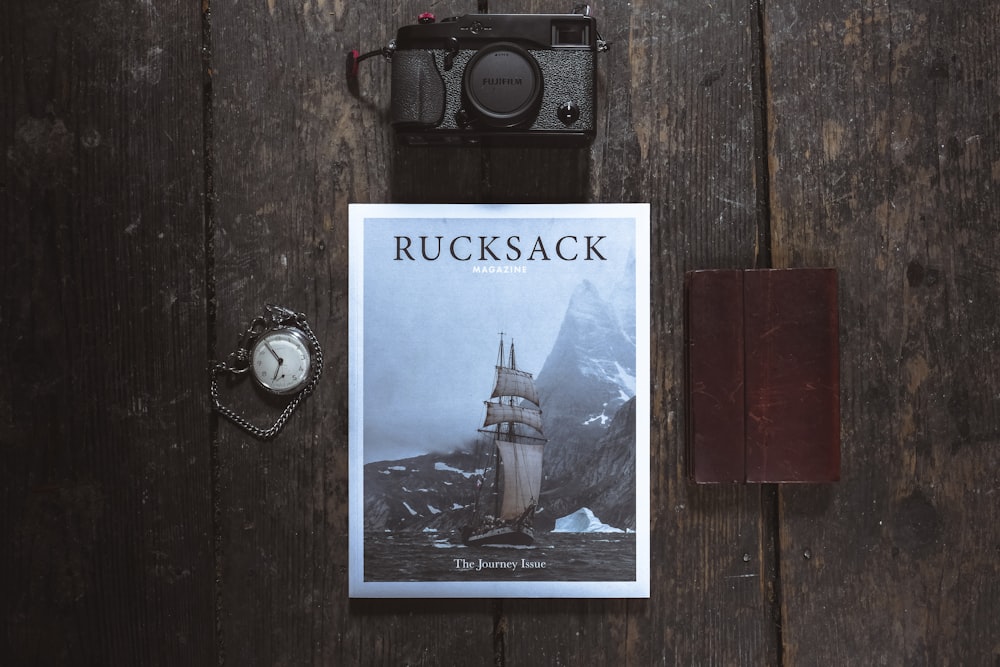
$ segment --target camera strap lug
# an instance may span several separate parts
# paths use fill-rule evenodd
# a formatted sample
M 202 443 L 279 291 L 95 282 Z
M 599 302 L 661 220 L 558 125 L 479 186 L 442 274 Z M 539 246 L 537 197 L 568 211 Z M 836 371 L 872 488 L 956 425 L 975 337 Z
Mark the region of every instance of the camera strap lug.
M 357 78 L 359 66 L 360 62 L 372 57 L 380 55 L 384 57 L 387 61 L 391 61 L 393 55 L 397 47 L 395 39 L 392 39 L 385 47 L 362 54 L 357 50 L 348 51 L 346 63 L 346 76 L 349 82 Z
M 459 43 L 458 39 L 454 37 L 450 37 L 445 41 L 447 52 L 443 64 L 445 71 L 450 71 L 453 67 L 455 58 L 459 52 Z

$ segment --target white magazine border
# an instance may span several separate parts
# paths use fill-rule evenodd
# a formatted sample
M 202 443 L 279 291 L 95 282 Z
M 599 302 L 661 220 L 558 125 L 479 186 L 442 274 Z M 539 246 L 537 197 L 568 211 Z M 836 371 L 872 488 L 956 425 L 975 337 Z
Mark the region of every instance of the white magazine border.
M 650 252 L 650 206 L 645 203 L 622 204 L 350 204 L 349 212 L 349 596 L 361 598 L 647 598 L 650 593 L 649 551 L 650 547 L 650 364 Z M 363 421 L 364 375 L 363 361 L 364 237 L 365 220 L 370 218 L 475 219 L 503 218 L 532 219 L 633 218 L 635 223 L 636 299 L 636 378 L 647 380 L 644 392 L 640 381 L 636 383 L 636 581 L 501 581 L 365 582 L 364 577 Z

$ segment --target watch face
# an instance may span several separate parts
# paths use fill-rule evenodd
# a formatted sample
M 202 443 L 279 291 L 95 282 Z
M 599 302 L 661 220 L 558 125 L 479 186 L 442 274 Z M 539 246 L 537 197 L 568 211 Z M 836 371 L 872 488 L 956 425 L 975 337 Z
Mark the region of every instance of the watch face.
M 254 378 L 263 388 L 277 394 L 289 394 L 300 390 L 310 379 L 311 356 L 309 343 L 297 329 L 284 328 L 266 332 L 260 336 L 253 348 L 251 359 L 251 366 Z

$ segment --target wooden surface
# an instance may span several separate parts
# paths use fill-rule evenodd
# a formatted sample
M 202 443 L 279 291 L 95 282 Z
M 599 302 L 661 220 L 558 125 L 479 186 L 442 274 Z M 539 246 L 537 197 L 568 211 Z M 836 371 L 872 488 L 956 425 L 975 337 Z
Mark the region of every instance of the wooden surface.
M 446 17 L 475 9 L 467 2 L 232 1 L 13 0 L 0 4 L 0 399 L 0 452 L 3 456 L 0 569 L 0 664 L 167 665 L 441 664 L 991 665 L 1000 660 L 1000 258 L 1000 10 L 992 0 L 827 3 L 820 0 L 592 3 L 610 51 L 599 58 L 599 135 L 590 150 L 496 149 L 427 150 L 395 148 L 387 121 L 389 64 L 365 61 L 356 94 L 343 85 L 344 53 L 378 47 L 425 9 Z M 652 594 L 649 600 L 351 601 L 347 600 L 347 204 L 382 201 L 649 201 L 652 205 Z M 695 487 L 684 480 L 682 277 L 686 269 L 837 266 L 840 278 L 842 481 L 829 485 Z M 307 312 L 326 352 L 325 374 L 316 392 L 273 442 L 258 443 L 209 411 L 207 363 L 231 350 L 248 319 L 270 300 Z M 492 11 L 566 11 L 567 3 L 493 1 Z
M 823 488 L 781 489 L 780 552 L 784 657 L 789 664 L 837 664 L 859 655 L 872 664 L 995 664 L 1000 658 L 1000 476 L 1000 360 L 1000 236 L 1000 81 L 996 45 L 1000 43 L 1000 6 L 993 2 L 950 3 L 896 2 L 830 9 L 828 3 L 813 0 L 766 11 L 771 225 L 775 266 L 830 265 L 841 267 L 842 434 L 845 447 L 841 484 Z

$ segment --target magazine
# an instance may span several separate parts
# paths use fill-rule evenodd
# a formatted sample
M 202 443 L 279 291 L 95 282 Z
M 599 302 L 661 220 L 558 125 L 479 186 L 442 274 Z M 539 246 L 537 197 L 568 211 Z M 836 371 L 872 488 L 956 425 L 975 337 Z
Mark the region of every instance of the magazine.
M 413 205 L 359 204 L 350 206 L 350 428 L 350 596 L 359 597 L 649 597 L 649 204 L 495 205 Z

